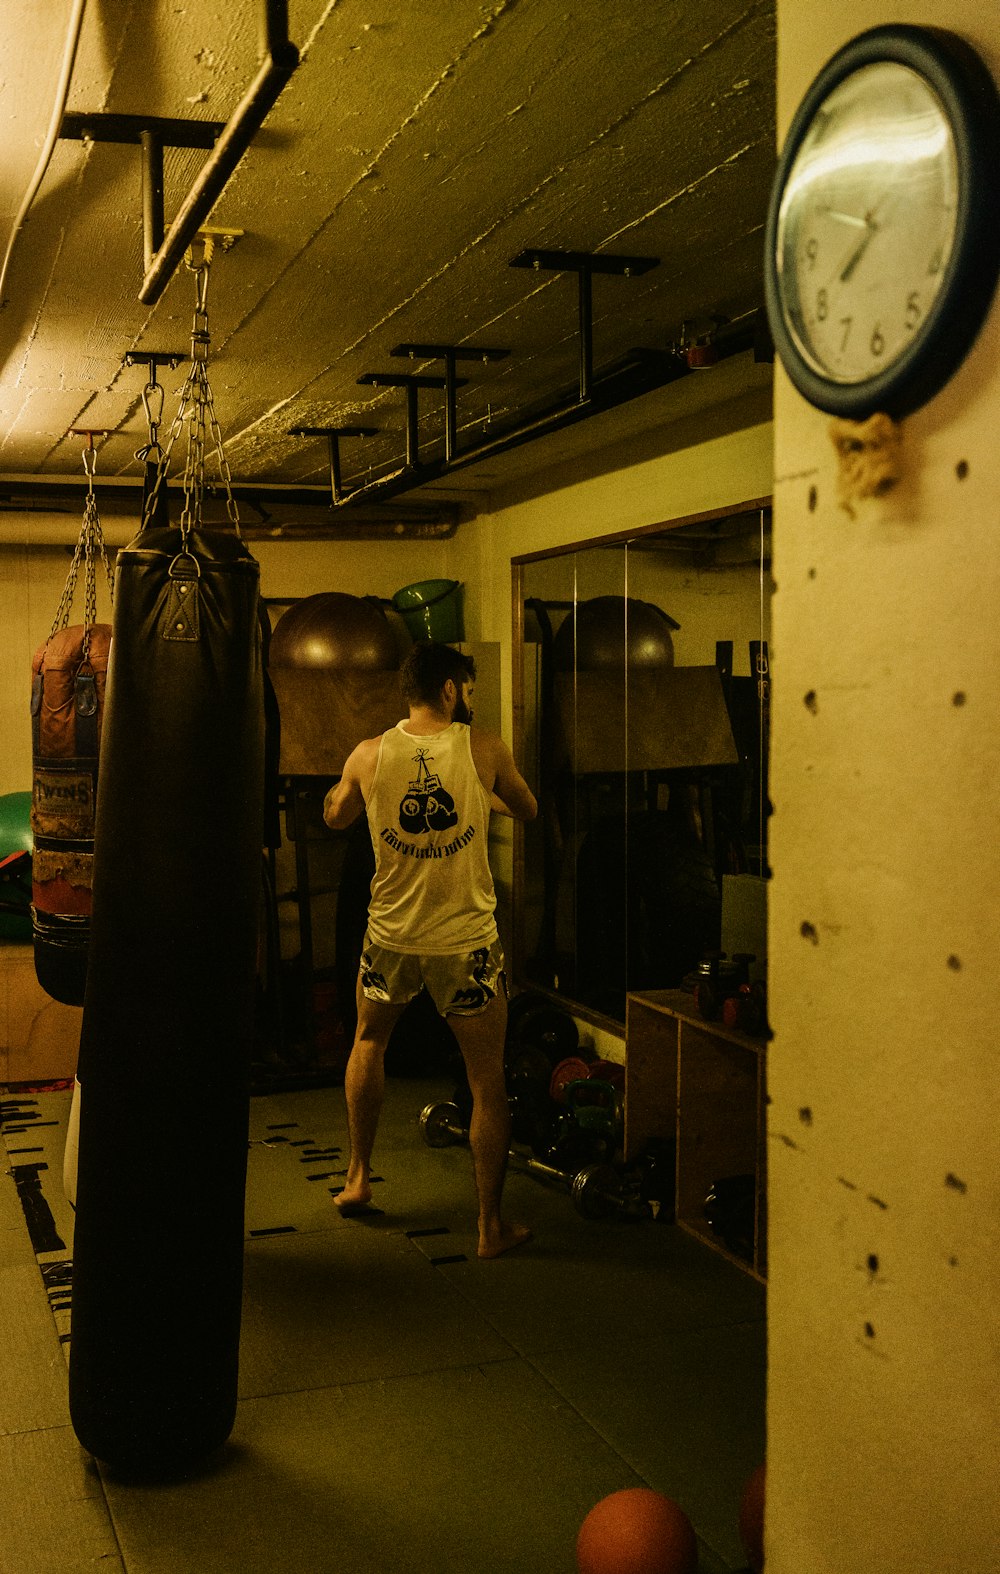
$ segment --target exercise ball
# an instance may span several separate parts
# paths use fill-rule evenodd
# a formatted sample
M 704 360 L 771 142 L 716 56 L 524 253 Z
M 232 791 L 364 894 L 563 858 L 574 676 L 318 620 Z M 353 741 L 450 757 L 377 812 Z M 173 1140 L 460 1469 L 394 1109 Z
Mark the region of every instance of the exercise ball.
M 28 791 L 8 794 L 0 796 L 0 859 L 19 852 L 32 852 L 33 838 L 30 821 L 32 793 Z M 0 939 L 17 941 L 30 940 L 32 936 L 31 904 L 31 878 L 29 869 L 27 877 L 19 880 L 16 887 L 13 882 L 4 881 L 0 889 L 3 901 L 15 904 L 19 910 L 0 914 Z
M 673 667 L 674 657 L 671 629 L 679 626 L 655 604 L 632 598 L 602 596 L 578 603 L 575 615 L 567 615 L 555 635 L 553 650 L 556 668 L 563 671 L 623 670 L 627 654 L 629 671 Z
M 586 1516 L 578 1534 L 576 1552 L 578 1574 L 697 1574 L 698 1554 L 696 1537 L 690 1521 L 678 1504 L 668 1497 L 649 1488 L 638 1487 L 617 1491 L 600 1501 Z
M 760 1574 L 764 1567 L 764 1547 L 763 1543 L 765 1500 L 765 1464 L 760 1464 L 746 1481 L 741 1500 L 738 1521 L 740 1538 L 749 1564 L 755 1574 Z
M 291 606 L 277 621 L 270 640 L 269 663 L 271 668 L 299 668 L 378 671 L 397 670 L 399 663 L 398 646 L 391 627 L 380 607 L 368 599 L 338 592 L 327 592 L 309 596 Z

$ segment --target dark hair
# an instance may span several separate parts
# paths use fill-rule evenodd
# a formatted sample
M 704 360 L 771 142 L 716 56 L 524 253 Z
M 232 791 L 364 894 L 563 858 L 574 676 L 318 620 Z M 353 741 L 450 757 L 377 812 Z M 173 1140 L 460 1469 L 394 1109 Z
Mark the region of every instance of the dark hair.
M 458 651 L 446 644 L 432 641 L 422 641 L 414 644 L 404 660 L 400 674 L 402 694 L 407 704 L 424 704 L 436 707 L 440 704 L 442 691 L 446 682 L 451 679 L 459 690 L 465 682 L 476 679 L 476 664 L 471 655 Z

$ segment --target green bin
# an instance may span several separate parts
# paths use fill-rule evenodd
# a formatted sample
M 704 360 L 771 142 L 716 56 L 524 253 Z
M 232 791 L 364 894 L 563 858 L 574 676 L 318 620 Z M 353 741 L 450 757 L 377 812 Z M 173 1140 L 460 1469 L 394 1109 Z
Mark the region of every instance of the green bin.
M 438 579 L 415 583 L 398 590 L 392 597 L 393 608 L 400 613 L 410 635 L 415 641 L 432 640 L 448 643 L 458 643 L 464 639 L 462 618 L 461 583 L 451 580 Z

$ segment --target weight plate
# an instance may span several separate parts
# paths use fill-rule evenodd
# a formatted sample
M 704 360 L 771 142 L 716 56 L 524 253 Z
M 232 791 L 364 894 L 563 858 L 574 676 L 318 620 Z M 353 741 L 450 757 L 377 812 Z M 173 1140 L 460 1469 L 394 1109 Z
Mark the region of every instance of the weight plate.
M 515 1046 L 511 1047 L 507 1057 L 506 1066 L 508 1081 L 516 1086 L 517 1091 L 522 1086 L 536 1087 L 541 1091 L 547 1093 L 551 1076 L 551 1065 L 544 1051 L 535 1046 Z
M 610 1164 L 595 1164 L 581 1171 L 574 1179 L 572 1193 L 574 1205 L 584 1218 L 594 1220 L 609 1218 L 618 1212 L 622 1198 L 621 1182 L 615 1169 Z
M 625 1068 L 623 1064 L 616 1062 L 599 1059 L 590 1064 L 589 1069 L 590 1077 L 610 1083 L 615 1087 L 624 1089 L 625 1081 Z
M 552 1071 L 549 1086 L 550 1096 L 559 1103 L 566 1103 L 566 1090 L 571 1082 L 589 1079 L 589 1065 L 580 1058 L 570 1056 L 560 1061 Z
M 562 1007 L 539 994 L 528 992 L 516 997 L 508 1006 L 507 1038 L 510 1045 L 516 1047 L 530 1045 L 542 1050 L 546 1055 L 551 1066 L 575 1050 L 579 1041 L 578 1029 L 573 1017 Z
M 449 1145 L 456 1140 L 454 1131 L 461 1128 L 460 1112 L 457 1105 L 448 1101 L 426 1106 L 419 1118 L 420 1131 L 426 1143 L 434 1149 Z

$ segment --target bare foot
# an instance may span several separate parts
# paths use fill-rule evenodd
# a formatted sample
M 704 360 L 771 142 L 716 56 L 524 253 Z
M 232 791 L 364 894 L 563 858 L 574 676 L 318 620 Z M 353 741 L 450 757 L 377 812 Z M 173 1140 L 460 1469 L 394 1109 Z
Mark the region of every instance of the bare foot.
M 528 1227 L 522 1225 L 502 1223 L 497 1230 L 486 1233 L 481 1232 L 477 1256 L 482 1259 L 493 1259 L 533 1238 L 532 1233 Z
M 372 1192 L 370 1184 L 366 1181 L 346 1185 L 333 1199 L 334 1204 L 343 1216 L 354 1216 L 370 1211 Z

